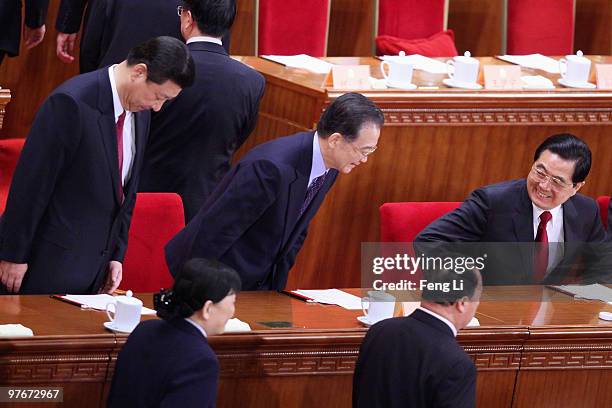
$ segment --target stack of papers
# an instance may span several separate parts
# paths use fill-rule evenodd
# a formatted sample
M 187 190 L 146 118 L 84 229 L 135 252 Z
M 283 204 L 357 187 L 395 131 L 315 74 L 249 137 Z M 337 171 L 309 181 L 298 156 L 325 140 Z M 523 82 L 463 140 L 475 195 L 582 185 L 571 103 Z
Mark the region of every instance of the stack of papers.
M 561 291 L 569 294 L 574 295 L 575 298 L 579 298 L 591 300 L 598 300 L 606 302 L 612 304 L 612 289 L 600 284 L 592 284 L 590 285 L 566 285 L 552 286 L 552 287 Z
M 289 56 L 265 55 L 261 57 L 281 64 L 291 68 L 298 68 L 321 74 L 327 74 L 331 69 L 333 65 L 327 62 L 317 58 L 304 54 Z
M 316 290 L 303 290 L 299 289 L 291 292 L 315 302 L 325 304 L 337 305 L 350 310 L 362 310 L 361 298 L 340 290 L 338 289 Z
M 33 336 L 33 331 L 29 328 L 26 327 L 21 324 L 2 324 L 0 327 L 0 338 L 26 337 L 29 337 Z
M 498 56 L 499 59 L 515 64 L 519 65 L 526 68 L 531 68 L 543 70 L 549 73 L 555 74 L 559 74 L 559 65 L 558 61 L 552 58 L 545 56 L 541 54 L 532 54 L 528 55 L 523 55 L 519 56 L 515 55 L 506 55 Z
M 115 297 L 108 294 L 99 294 L 97 295 L 70 295 L 60 296 L 60 298 L 67 301 L 71 303 L 77 304 L 84 308 L 94 309 L 97 310 L 105 311 L 108 303 L 116 303 Z M 150 308 L 142 307 L 141 315 L 155 315 L 156 311 Z
M 447 74 L 448 70 L 446 63 L 429 58 L 418 54 L 406 56 L 388 56 L 386 55 L 381 57 L 382 60 L 387 61 L 397 60 L 409 62 L 413 65 L 413 68 L 425 71 L 430 73 L 437 74 Z

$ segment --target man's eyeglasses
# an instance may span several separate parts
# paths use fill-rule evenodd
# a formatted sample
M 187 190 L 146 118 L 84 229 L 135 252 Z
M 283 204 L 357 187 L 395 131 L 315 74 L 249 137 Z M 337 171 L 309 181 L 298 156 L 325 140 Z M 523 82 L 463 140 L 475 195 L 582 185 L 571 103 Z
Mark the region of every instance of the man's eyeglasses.
M 360 154 L 363 158 L 366 158 L 377 150 L 377 146 L 372 147 L 368 148 L 359 148 L 352 143 L 354 142 L 349 142 L 349 143 L 353 149 L 354 150 Z
M 530 173 L 534 181 L 540 182 L 544 182 L 549 181 L 552 188 L 557 191 L 561 191 L 572 187 L 575 183 L 568 183 L 555 176 L 551 176 L 544 170 L 539 168 L 534 165 L 532 168 Z
M 177 7 L 177 13 L 179 17 L 180 17 L 185 10 L 187 10 L 183 7 L 185 6 L 180 5 L 178 6 Z

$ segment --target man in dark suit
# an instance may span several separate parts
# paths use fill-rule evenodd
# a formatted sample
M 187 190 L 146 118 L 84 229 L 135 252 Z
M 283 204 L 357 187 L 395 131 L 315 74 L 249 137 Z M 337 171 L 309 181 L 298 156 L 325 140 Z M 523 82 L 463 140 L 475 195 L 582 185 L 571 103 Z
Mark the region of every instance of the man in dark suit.
M 181 196 L 184 205 L 186 222 L 193 218 L 217 184 L 230 168 L 230 161 L 234 152 L 242 145 L 255 126 L 260 100 L 264 91 L 265 81 L 262 75 L 240 62 L 233 60 L 221 46 L 221 36 L 231 28 L 236 12 L 235 2 L 231 0 L 185 0 L 181 15 L 181 28 L 196 64 L 196 80 L 194 85 L 152 117 L 151 134 L 146 152 L 139 191 L 154 192 L 176 192 Z
M 604 242 L 606 235 L 600 220 L 598 205 L 594 200 L 577 193 L 584 184 L 591 167 L 591 153 L 586 143 L 571 134 L 559 134 L 547 138 L 536 150 L 532 167 L 526 179 L 508 181 L 483 187 L 474 191 L 460 207 L 430 224 L 416 237 L 415 242 L 479 242 L 486 243 L 482 251 L 489 254 L 483 277 L 485 284 L 558 283 L 566 281 L 575 271 L 576 261 L 581 257 L 594 268 L 589 271 L 583 271 L 578 281 L 599 281 L 595 246 Z
M 353 380 L 353 408 L 398 408 L 402 407 L 421 408 L 449 407 L 458 408 L 471 408 L 475 406 L 476 388 L 476 366 L 455 339 L 458 331 L 466 327 L 474 315 L 478 306 L 482 288 L 480 273 L 473 269 L 459 275 L 450 269 L 433 273 L 428 283 L 452 286 L 454 282 L 461 281 L 462 289 L 445 292 L 441 290 L 424 290 L 420 307 L 407 317 L 400 317 L 383 320 L 370 328 L 360 349 Z
M 12 57 L 19 55 L 20 40 L 21 36 L 22 4 L 21 0 L 5 0 L 0 2 L 0 65 L 1 65 L 5 55 Z M 25 45 L 27 49 L 33 48 L 43 40 L 46 28 L 45 23 L 48 5 L 48 0 L 25 0 L 25 27 L 24 31 L 25 41 Z
M 80 50 L 80 72 L 85 73 L 110 64 L 122 61 L 131 47 L 152 37 L 161 36 L 171 36 L 181 40 L 179 18 L 177 14 L 177 6 L 181 5 L 183 1 L 177 0 L 62 0 L 56 22 L 57 32 L 56 53 L 61 62 L 70 63 L 74 61 L 74 48 L 78 31 L 84 14 L 83 32 Z M 229 31 L 223 36 L 223 46 L 229 51 Z
M 241 275 L 243 290 L 283 289 L 296 256 L 306 237 L 308 225 L 334 182 L 338 172 L 349 173 L 355 166 L 367 161 L 367 156 L 375 151 L 384 119 L 382 113 L 370 100 L 360 94 L 350 93 L 338 98 L 325 110 L 317 126 L 317 132 L 303 132 L 259 145 L 246 154 L 225 176 L 194 218 L 166 246 L 166 260 L 174 276 L 188 258 L 201 257 L 220 261 L 236 270 Z
M 158 110 L 165 101 L 174 97 L 193 82 L 194 70 L 192 59 L 184 43 L 169 37 L 158 37 L 135 47 L 121 64 L 73 78 L 56 89 L 43 104 L 35 118 L 13 177 L 5 212 L 0 223 L 0 287 L 10 293 L 96 293 L 106 278 L 105 291 L 113 291 L 120 282 L 131 216 L 135 201 L 140 169 L 149 129 L 149 109 Z

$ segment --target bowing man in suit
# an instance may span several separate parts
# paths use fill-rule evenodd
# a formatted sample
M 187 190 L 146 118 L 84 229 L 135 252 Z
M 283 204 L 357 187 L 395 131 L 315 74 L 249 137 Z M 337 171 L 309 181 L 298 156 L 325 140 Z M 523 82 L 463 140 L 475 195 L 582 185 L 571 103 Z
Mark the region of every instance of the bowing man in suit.
M 229 171 L 232 155 L 244 142 L 255 126 L 260 100 L 264 91 L 265 81 L 262 75 L 244 64 L 231 59 L 221 44 L 221 36 L 230 29 L 236 14 L 235 2 L 231 0 L 185 0 L 181 12 L 181 29 L 194 60 L 196 68 L 196 80 L 193 86 L 187 90 L 152 117 L 150 138 L 146 152 L 139 191 L 158 192 L 176 192 L 181 196 L 185 209 L 186 222 L 193 218 L 219 181 Z
M 159 407 L 206 408 L 215 406 L 220 363 L 207 341 L 208 336 L 222 333 L 228 320 L 233 316 L 236 295 L 240 288 L 240 278 L 234 270 L 220 263 L 201 259 L 193 259 L 188 261 L 176 279 L 171 292 L 164 295 L 165 300 L 156 306 L 158 315 L 163 320 L 148 320 L 140 323 L 130 335 L 118 356 L 116 367 L 107 403 L 107 407 L 127 407 L 140 408 Z
M 449 291 L 425 289 L 422 293 L 422 305 L 409 316 L 382 320 L 370 328 L 364 339 L 355 368 L 353 383 L 353 408 L 398 408 L 402 407 L 421 408 L 449 407 L 458 408 L 471 408 L 475 406 L 476 382 L 476 369 L 475 365 L 456 340 L 457 332 L 467 326 L 477 310 L 482 289 L 482 281 L 478 270 L 468 270 L 460 275 L 451 270 L 443 270 L 432 273 L 429 283 L 457 288 L 461 285 L 453 286 L 453 281 L 461 281 L 462 289 Z
M 150 109 L 159 110 L 164 102 L 174 97 L 193 82 L 194 72 L 193 61 L 185 44 L 171 37 L 158 37 L 133 48 L 122 63 L 70 79 L 51 93 L 36 115 L 15 171 L 7 201 L 6 210 L 0 222 L 0 279 L 4 290 L 14 293 L 96 293 L 106 280 L 104 291 L 113 291 L 121 281 L 122 262 L 126 249 L 128 230 L 135 201 L 139 175 L 149 129 Z
M 354 167 L 363 163 L 376 148 L 384 118 L 381 111 L 368 99 L 360 94 L 348 93 L 333 101 L 322 115 L 315 132 L 303 132 L 264 143 L 249 151 L 225 176 L 194 218 L 166 246 L 166 257 L 171 273 L 176 274 L 188 258 L 201 257 L 218 260 L 237 270 L 241 277 L 243 289 L 254 290 L 283 289 L 296 256 L 306 237 L 308 225 L 334 182 L 338 172 L 349 173 Z
M 502 245 L 486 244 L 489 251 L 499 251 L 496 256 L 489 256 L 483 275 L 484 284 L 558 283 L 565 282 L 575 272 L 576 260 L 581 257 L 594 268 L 579 272 L 578 281 L 600 281 L 598 269 L 595 265 L 599 263 L 593 247 L 605 241 L 606 234 L 601 223 L 598 206 L 594 200 L 578 193 L 584 184 L 591 167 L 591 151 L 584 141 L 570 134 L 559 134 L 547 138 L 535 151 L 533 164 L 526 179 L 508 181 L 483 187 L 474 191 L 459 208 L 433 222 L 418 235 L 415 242 L 465 242 L 506 243 Z M 523 246 L 508 243 L 531 243 Z
M 22 13 L 22 0 L 4 0 L 0 2 L 0 66 L 6 54 L 7 56 L 13 57 L 18 55 L 20 46 Z M 45 23 L 48 6 L 48 0 L 25 0 L 25 26 L 24 30 L 25 44 L 27 49 L 33 48 L 43 40 L 46 28 Z

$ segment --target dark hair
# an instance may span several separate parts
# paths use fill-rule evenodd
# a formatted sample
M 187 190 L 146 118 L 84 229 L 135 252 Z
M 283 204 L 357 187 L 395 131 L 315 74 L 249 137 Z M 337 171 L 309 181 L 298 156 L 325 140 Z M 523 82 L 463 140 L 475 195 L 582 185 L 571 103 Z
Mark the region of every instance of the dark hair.
M 422 299 L 426 301 L 432 302 L 444 305 L 451 305 L 465 297 L 474 300 L 477 289 L 481 283 L 480 272 L 475 269 L 468 269 L 464 272 L 460 274 L 451 269 L 442 269 L 434 271 L 429 271 L 427 275 L 427 283 L 434 283 L 433 288 L 429 290 L 427 285 L 422 292 Z M 447 290 L 441 290 L 446 284 Z M 454 286 L 453 287 L 453 283 L 458 283 Z
M 572 182 L 577 183 L 585 180 L 589 173 L 591 165 L 591 151 L 586 143 L 572 134 L 565 133 L 563 134 L 557 134 L 549 137 L 539 145 L 534 154 L 534 162 L 538 160 L 541 154 L 546 150 L 556 154 L 565 160 L 573 161 L 575 164 L 574 172 L 572 176 Z
M 216 304 L 227 296 L 240 291 L 241 285 L 240 277 L 235 270 L 219 262 L 200 258 L 195 258 L 186 262 L 183 268 L 176 278 L 171 291 L 162 292 L 162 300 L 156 303 L 157 315 L 166 320 L 180 317 L 184 318 L 190 316 L 196 311 L 202 308 L 208 299 Z
M 364 96 L 358 93 L 348 93 L 341 96 L 331 103 L 322 115 L 317 125 L 317 132 L 320 137 L 324 139 L 335 133 L 340 133 L 347 141 L 353 141 L 357 139 L 358 134 L 362 127 L 369 124 L 373 124 L 379 128 L 383 127 L 384 119 L 382 111 L 370 100 Z
M 161 84 L 169 80 L 173 82 L 181 88 L 186 88 L 193 84 L 195 77 L 195 69 L 193 60 L 187 47 L 184 43 L 175 38 L 167 36 L 160 36 L 148 40 L 131 49 L 127 57 L 127 66 L 133 66 L 141 63 L 147 65 L 147 80 L 157 84 Z
M 204 34 L 214 37 L 222 37 L 231 27 L 234 21 L 236 14 L 236 5 L 235 0 L 183 0 L 183 4 L 185 8 L 191 11 L 193 17 L 197 24 L 199 30 Z

